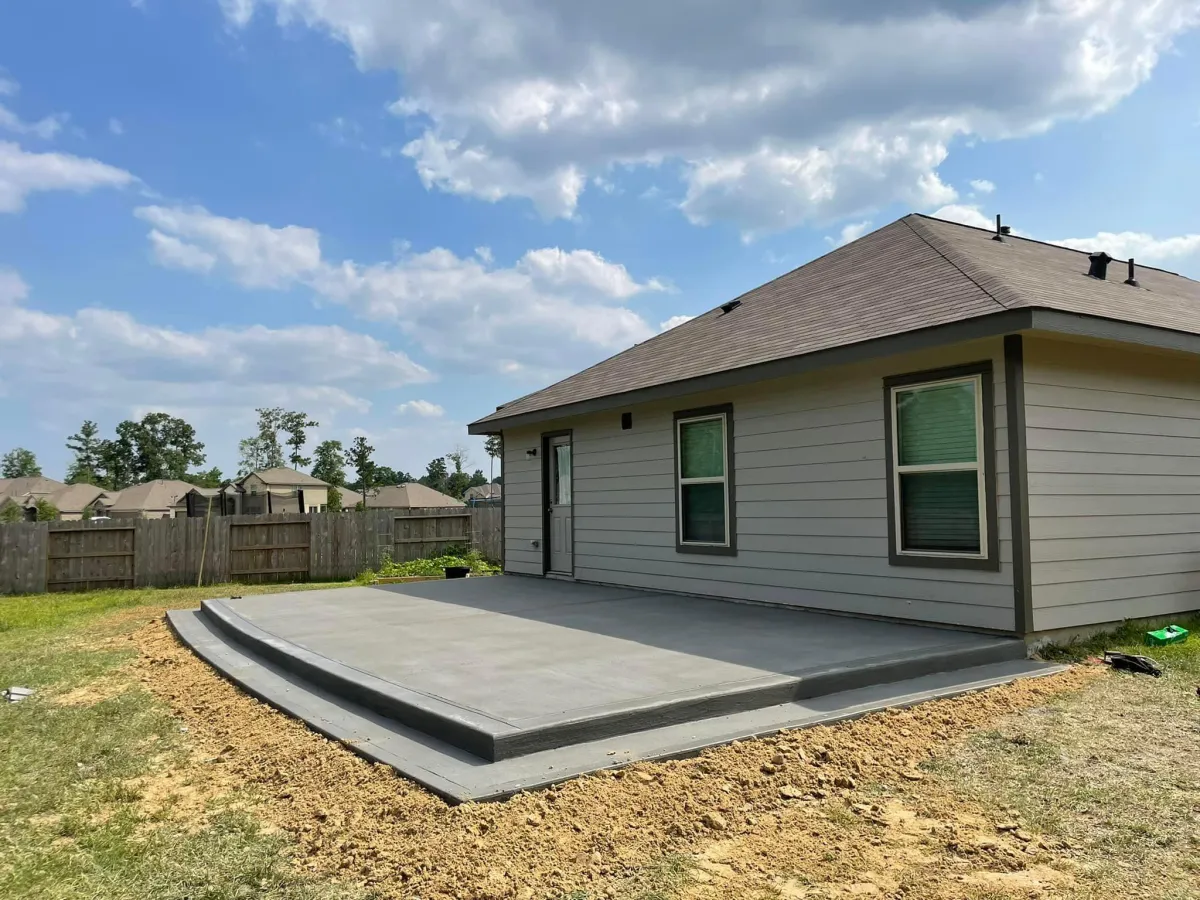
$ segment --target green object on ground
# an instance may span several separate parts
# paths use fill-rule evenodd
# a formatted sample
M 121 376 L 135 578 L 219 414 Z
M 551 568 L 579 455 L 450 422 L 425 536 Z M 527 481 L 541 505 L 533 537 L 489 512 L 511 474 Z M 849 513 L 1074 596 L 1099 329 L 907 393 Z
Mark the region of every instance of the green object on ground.
M 1190 634 L 1188 630 L 1176 625 L 1170 625 L 1158 630 L 1145 632 L 1145 643 L 1150 646 L 1160 646 L 1184 642 Z

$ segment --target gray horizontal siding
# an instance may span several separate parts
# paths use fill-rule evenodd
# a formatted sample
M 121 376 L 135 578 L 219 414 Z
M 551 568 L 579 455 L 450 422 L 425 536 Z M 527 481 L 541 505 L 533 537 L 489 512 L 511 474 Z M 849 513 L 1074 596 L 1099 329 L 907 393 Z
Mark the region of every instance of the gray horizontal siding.
M 1175 613 L 1200 607 L 1200 391 L 1192 362 L 1181 358 L 1033 338 L 1026 343 L 1025 386 L 1029 472 L 1030 550 L 1035 629 L 1044 630 Z
M 999 340 L 939 353 L 925 354 L 688 398 L 676 403 L 633 406 L 633 429 L 620 430 L 620 411 L 551 423 L 544 430 L 573 429 L 574 473 L 576 576 L 580 580 L 998 629 L 1013 628 L 1012 553 L 1008 492 L 1003 365 Z M 999 572 L 893 567 L 888 558 L 882 380 L 884 376 L 985 359 L 994 361 L 997 432 L 996 441 L 1002 567 Z M 676 552 L 673 411 L 728 402 L 734 403 L 738 554 L 733 557 L 684 554 Z M 537 443 L 537 433 L 525 432 L 515 438 L 506 432 L 506 447 L 513 449 L 513 464 L 523 467 L 521 494 L 533 499 L 534 517 L 541 502 L 538 466 L 529 467 L 523 449 Z M 508 551 L 522 551 L 519 564 L 524 568 L 530 531 L 523 518 L 515 535 L 510 518 Z
M 504 507 L 505 572 L 539 575 L 544 571 L 542 550 L 533 546 L 533 541 L 540 541 L 542 534 L 540 450 L 537 458 L 529 459 L 525 451 L 539 447 L 540 431 L 524 429 L 505 432 L 503 445 Z

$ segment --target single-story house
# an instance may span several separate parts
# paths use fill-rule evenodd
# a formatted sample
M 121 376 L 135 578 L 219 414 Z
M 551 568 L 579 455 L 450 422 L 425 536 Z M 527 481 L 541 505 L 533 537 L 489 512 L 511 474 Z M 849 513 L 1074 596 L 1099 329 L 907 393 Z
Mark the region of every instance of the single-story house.
M 238 511 L 242 513 L 297 512 L 324 512 L 328 507 L 328 494 L 329 484 L 311 475 L 286 467 L 275 467 L 254 471 L 235 482 L 241 496 Z
M 1112 260 L 1099 244 L 1091 254 L 986 229 L 911 214 L 561 382 L 507 404 L 469 426 L 471 434 L 501 434 L 504 448 L 504 571 L 1030 635 L 1200 609 L 1200 283 L 1161 269 Z
M 81 520 L 84 516 L 85 510 L 89 510 L 96 501 L 104 497 L 107 493 L 103 488 L 87 483 L 77 483 L 66 486 L 52 494 L 47 498 L 58 510 L 60 520 Z
M 34 520 L 37 513 L 36 504 L 40 499 L 50 503 L 57 509 L 61 520 L 80 520 L 92 503 L 105 494 L 104 489 L 87 483 L 66 484 L 52 479 L 38 476 L 15 479 L 0 479 L 0 507 L 10 503 L 18 505 L 27 519 Z
M 486 484 L 484 485 L 477 485 L 467 489 L 464 495 L 464 501 L 469 505 L 494 505 L 499 503 L 502 495 L 502 486 L 498 484 Z
M 106 501 L 102 501 L 101 509 L 103 514 L 113 518 L 143 518 L 150 519 L 175 517 L 181 500 L 192 488 L 191 484 L 177 480 L 161 479 L 127 487 Z
M 399 485 L 382 486 L 368 490 L 366 506 L 370 508 L 440 508 L 463 507 L 463 502 L 420 483 L 410 482 Z M 348 492 L 343 501 L 350 505 L 355 502 L 353 494 Z

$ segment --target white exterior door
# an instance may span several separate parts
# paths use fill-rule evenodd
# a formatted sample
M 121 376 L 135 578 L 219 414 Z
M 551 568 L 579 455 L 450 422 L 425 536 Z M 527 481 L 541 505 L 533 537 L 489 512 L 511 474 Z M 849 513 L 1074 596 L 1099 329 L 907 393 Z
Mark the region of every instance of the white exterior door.
M 573 512 L 572 489 L 572 448 L 570 435 L 550 438 L 546 463 L 549 468 L 547 484 L 549 493 L 547 514 L 549 549 L 549 572 L 556 574 L 573 575 Z

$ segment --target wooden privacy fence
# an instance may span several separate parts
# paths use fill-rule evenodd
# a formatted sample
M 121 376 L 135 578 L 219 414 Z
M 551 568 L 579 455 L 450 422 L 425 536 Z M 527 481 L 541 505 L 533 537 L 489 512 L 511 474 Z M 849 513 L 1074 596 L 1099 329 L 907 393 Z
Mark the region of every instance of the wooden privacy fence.
M 199 517 L 167 519 L 113 519 L 105 522 L 67 521 L 0 524 L 0 594 L 138 587 L 165 587 L 232 582 L 250 583 L 343 580 L 379 566 L 386 556 L 402 561 L 441 553 L 453 545 L 469 545 L 495 561 L 501 558 L 501 508 L 421 509 L 372 509 L 362 512 Z

